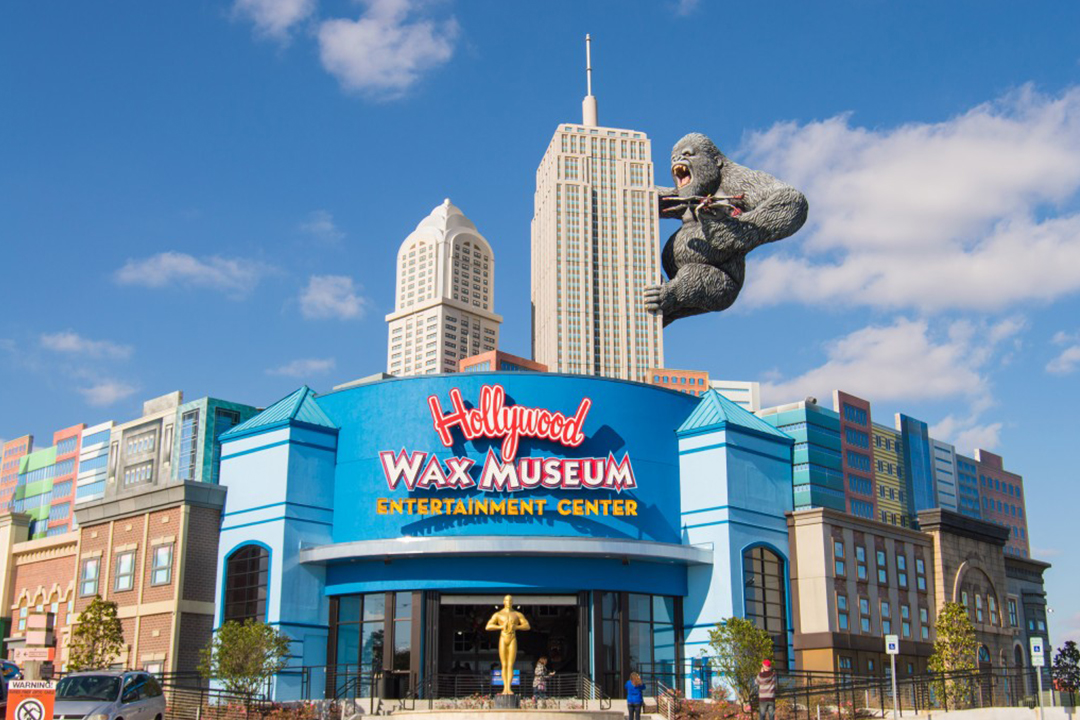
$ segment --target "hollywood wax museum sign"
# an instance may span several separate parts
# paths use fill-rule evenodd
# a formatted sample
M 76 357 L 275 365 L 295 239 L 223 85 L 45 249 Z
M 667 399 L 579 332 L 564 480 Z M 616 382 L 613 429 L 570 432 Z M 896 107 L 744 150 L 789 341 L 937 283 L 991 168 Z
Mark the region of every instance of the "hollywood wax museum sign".
M 548 409 L 506 404 L 506 390 L 500 385 L 483 385 L 476 407 L 467 408 L 459 388 L 450 389 L 450 410 L 445 413 L 437 395 L 428 398 L 434 429 L 443 446 L 452 448 L 454 441 L 452 431 L 456 428 L 466 440 L 489 439 L 502 441 L 499 452 L 489 449 L 479 474 L 472 472 L 477 461 L 467 457 L 450 457 L 442 459 L 423 451 L 381 451 L 379 455 L 388 489 L 427 490 L 475 489 L 485 493 L 507 492 L 514 493 L 539 489 L 624 491 L 638 487 L 628 453 L 618 460 L 610 453 L 605 457 L 566 458 L 554 457 L 517 457 L 520 441 L 524 438 L 544 440 L 569 448 L 580 447 L 586 439 L 583 428 L 593 401 L 584 397 L 572 415 Z M 561 514 L 637 514 L 635 501 L 608 500 L 598 501 L 560 501 L 556 507 Z M 436 512 L 471 514 L 478 509 L 483 512 L 488 500 L 446 500 Z M 379 513 L 391 512 L 389 503 L 423 502 L 423 500 L 379 502 Z M 586 504 L 590 507 L 597 503 L 597 512 L 586 512 Z M 417 512 L 415 506 L 403 505 L 408 513 Z M 542 515 L 544 500 L 538 499 L 539 509 Z

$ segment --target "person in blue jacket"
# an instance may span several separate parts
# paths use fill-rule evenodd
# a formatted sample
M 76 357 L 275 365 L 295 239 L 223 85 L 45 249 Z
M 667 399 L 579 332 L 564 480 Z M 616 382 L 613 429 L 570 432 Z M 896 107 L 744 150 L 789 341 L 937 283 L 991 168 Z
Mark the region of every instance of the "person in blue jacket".
M 629 679 L 625 685 L 629 720 L 640 720 L 643 706 L 643 692 L 645 685 L 640 676 L 637 672 L 632 672 Z

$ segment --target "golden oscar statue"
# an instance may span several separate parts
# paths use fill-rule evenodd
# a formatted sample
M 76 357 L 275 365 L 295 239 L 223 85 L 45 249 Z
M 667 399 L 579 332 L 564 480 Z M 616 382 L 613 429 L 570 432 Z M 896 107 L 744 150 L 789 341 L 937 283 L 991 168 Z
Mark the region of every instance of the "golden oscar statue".
M 517 652 L 517 631 L 527 631 L 531 629 L 529 623 L 522 613 L 514 610 L 512 606 L 512 596 L 507 594 L 504 598 L 504 608 L 492 614 L 485 628 L 490 631 L 501 631 L 498 648 L 503 682 L 503 695 L 514 695 L 511 687 L 513 678 L 513 669 Z

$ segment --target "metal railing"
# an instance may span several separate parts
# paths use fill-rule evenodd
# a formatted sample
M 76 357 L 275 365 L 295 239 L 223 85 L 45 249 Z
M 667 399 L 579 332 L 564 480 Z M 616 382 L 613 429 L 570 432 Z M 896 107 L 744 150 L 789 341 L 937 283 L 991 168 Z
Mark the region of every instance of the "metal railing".
M 196 673 L 168 673 L 157 676 L 166 698 L 167 710 L 166 716 L 171 720 L 222 720 L 241 717 L 261 717 L 273 706 L 266 693 L 237 694 L 210 687 L 208 682 Z
M 658 713 L 668 720 L 674 720 L 680 711 L 681 707 L 682 693 L 675 689 L 670 687 L 662 682 L 657 681 L 655 685 L 655 693 Z

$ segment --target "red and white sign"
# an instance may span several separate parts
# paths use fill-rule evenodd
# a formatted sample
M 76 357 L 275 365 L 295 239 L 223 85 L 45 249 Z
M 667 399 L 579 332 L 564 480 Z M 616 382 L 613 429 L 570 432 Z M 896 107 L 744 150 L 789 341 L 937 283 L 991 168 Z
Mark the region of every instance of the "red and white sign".
M 55 693 L 55 685 L 52 681 L 30 680 L 13 680 L 8 683 L 8 691 L 6 720 L 52 720 L 53 716 Z
M 428 452 L 384 451 L 379 453 L 387 485 L 391 491 L 402 485 L 409 491 L 420 489 L 463 489 L 476 488 L 484 492 L 514 492 L 533 489 L 612 490 L 619 492 L 637 487 L 631 463 L 627 453 L 618 461 L 611 452 L 605 457 L 572 458 L 540 457 L 517 458 L 520 440 L 526 438 L 547 440 L 569 448 L 579 447 L 586 440 L 583 427 L 593 401 L 584 397 L 572 415 L 546 409 L 506 404 L 506 390 L 500 385 L 485 385 L 481 389 L 477 407 L 467 408 L 459 388 L 450 389 L 451 411 L 445 414 L 437 396 L 429 396 L 428 401 L 435 431 L 445 447 L 453 447 L 452 429 L 457 427 L 466 440 L 503 439 L 500 455 L 490 449 L 476 480 L 470 472 L 477 462 L 467 457 L 452 457 L 441 460 Z
M 27 662 L 48 662 L 52 660 L 54 656 L 55 648 L 15 648 L 13 651 L 13 659 L 15 663 L 19 664 Z
M 429 396 L 428 401 L 436 430 L 444 446 L 451 447 L 453 442 L 450 430 L 455 426 L 459 427 L 467 440 L 482 438 L 503 439 L 502 460 L 508 463 L 513 461 L 516 456 L 520 438 L 529 437 L 549 440 L 571 448 L 580 446 L 585 438 L 582 428 L 592 402 L 587 398 L 582 399 L 575 414 L 569 417 L 560 412 L 554 412 L 544 409 L 505 405 L 505 390 L 501 385 L 485 386 L 481 389 L 478 407 L 466 409 L 459 388 L 449 391 L 454 411 L 444 415 L 437 396 Z

